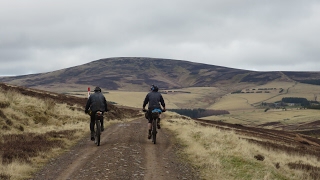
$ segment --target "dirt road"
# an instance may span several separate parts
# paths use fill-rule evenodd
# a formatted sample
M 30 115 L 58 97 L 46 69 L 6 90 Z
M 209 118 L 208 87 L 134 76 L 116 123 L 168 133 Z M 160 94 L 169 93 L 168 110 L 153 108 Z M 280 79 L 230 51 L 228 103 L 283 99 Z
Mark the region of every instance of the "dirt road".
M 139 119 L 132 121 L 113 125 L 106 128 L 102 135 L 101 146 L 96 146 L 93 142 L 89 140 L 89 136 L 82 140 L 69 151 L 65 153 L 56 159 L 50 161 L 44 168 L 37 172 L 32 180 L 68 180 L 91 179 L 141 179 L 145 179 L 149 180 L 154 179 L 160 180 L 179 179 L 199 179 L 196 173 L 188 163 L 179 160 L 177 153 L 179 146 L 174 141 L 170 132 L 163 128 L 158 131 L 157 140 L 157 144 L 154 145 L 151 141 L 147 139 L 147 128 L 146 119 Z

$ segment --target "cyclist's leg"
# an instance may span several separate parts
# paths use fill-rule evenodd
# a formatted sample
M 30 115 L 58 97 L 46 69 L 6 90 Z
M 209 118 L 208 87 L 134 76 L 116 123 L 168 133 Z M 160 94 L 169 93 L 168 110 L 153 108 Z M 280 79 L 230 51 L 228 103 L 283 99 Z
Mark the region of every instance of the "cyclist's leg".
M 104 131 L 104 119 L 103 114 L 102 114 L 100 122 L 101 122 L 101 131 Z
M 152 138 L 151 137 L 151 123 L 148 122 L 148 139 Z
M 157 128 L 160 129 L 161 128 L 160 123 L 160 118 L 161 114 L 159 114 L 159 117 L 157 121 Z
M 90 128 L 91 136 L 91 140 L 94 140 L 94 132 L 95 118 L 95 113 L 92 112 L 91 116 L 90 117 Z
M 158 119 L 157 126 L 158 129 L 161 129 L 160 122 L 159 120 L 161 119 Z

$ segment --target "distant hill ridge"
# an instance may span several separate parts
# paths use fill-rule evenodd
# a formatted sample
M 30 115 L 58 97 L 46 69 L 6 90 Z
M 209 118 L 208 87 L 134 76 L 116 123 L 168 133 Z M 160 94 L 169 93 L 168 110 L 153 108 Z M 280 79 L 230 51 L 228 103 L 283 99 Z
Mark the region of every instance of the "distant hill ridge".
M 135 57 L 116 57 L 97 60 L 92 62 L 77 66 L 50 72 L 44 73 L 26 75 L 9 77 L 0 77 L 0 82 L 3 82 L 16 85 L 36 88 L 43 87 L 44 89 L 56 86 L 62 87 L 95 86 L 99 86 L 107 90 L 138 90 L 146 87 L 155 84 L 164 89 L 190 87 L 206 87 L 232 84 L 237 83 L 245 83 L 262 84 L 276 80 L 297 81 L 305 83 L 316 84 L 320 84 L 320 72 L 264 72 L 244 70 L 238 69 L 179 60 L 155 58 Z

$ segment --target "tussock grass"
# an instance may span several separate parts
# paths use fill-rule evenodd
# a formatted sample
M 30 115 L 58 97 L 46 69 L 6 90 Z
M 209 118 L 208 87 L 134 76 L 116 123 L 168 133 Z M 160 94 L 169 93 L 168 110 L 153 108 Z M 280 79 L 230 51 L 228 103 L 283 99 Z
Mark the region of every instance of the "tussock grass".
M 220 180 L 239 179 L 263 179 L 267 180 L 280 179 L 315 179 L 315 177 L 319 178 L 320 176 L 317 170 L 320 164 L 314 156 L 302 156 L 298 154 L 290 154 L 277 150 L 266 149 L 261 146 L 247 142 L 244 138 L 232 131 L 226 131 L 212 127 L 204 127 L 185 117 L 184 119 L 180 118 L 174 113 L 167 112 L 163 122 L 164 127 L 173 131 L 184 147 L 183 152 L 188 160 L 194 165 L 196 169 L 200 171 L 203 179 L 222 179 Z M 258 161 L 255 157 L 260 156 L 265 157 L 263 161 Z M 297 166 L 295 166 L 298 162 L 303 165 Z M 304 170 L 309 167 L 310 171 Z
M 9 133 L 34 132 L 43 133 L 53 130 L 57 126 L 63 130 L 68 129 L 82 128 L 82 123 L 88 122 L 88 118 L 83 112 L 79 113 L 76 109 L 82 108 L 75 106 L 70 106 L 66 104 L 56 104 L 53 100 L 49 99 L 44 100 L 22 95 L 18 93 L 13 91 L 8 92 L 4 92 L 5 96 L 2 96 L 1 102 L 10 102 L 10 105 L 8 107 L 1 109 L 0 116 L 7 122 L 4 129 L 10 129 L 10 131 L 6 131 L 0 132 L 4 134 Z M 70 127 L 74 125 L 76 127 Z
M 6 101 L 2 101 L 1 103 L 0 101 L 0 108 L 6 108 L 10 106 L 10 102 Z
M 65 104 L 59 104 L 51 99 L 40 99 L 30 96 L 26 96 L 14 91 L 5 91 L 0 88 L 0 164 L 0 179 L 24 179 L 29 178 L 30 174 L 49 159 L 64 151 L 63 149 L 70 147 L 87 133 L 89 132 L 89 116 L 79 111 L 83 107 L 72 106 Z
M 2 164 L 0 167 L 0 179 L 3 180 L 10 180 L 10 179 L 14 180 L 25 179 L 29 178 L 29 173 L 34 170 L 33 169 L 30 165 L 29 163 L 25 163 L 18 160 L 16 160 L 9 164 Z

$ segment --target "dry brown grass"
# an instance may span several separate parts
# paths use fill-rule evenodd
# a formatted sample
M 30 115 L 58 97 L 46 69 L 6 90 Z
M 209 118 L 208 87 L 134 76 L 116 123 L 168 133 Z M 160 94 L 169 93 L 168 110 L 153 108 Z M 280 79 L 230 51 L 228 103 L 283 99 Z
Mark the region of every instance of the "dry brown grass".
M 0 91 L 0 167 L 0 179 L 26 179 L 30 178 L 30 174 L 46 163 L 48 159 L 53 158 L 72 146 L 79 140 L 89 133 L 89 116 L 84 113 L 84 103 L 83 99 L 64 96 L 48 92 L 44 92 L 20 88 L 14 88 L 2 84 Z M 107 119 L 104 124 L 105 127 L 117 122 L 126 116 L 135 117 L 138 113 L 133 110 L 127 110 L 126 113 L 110 104 L 109 111 L 106 115 Z M 111 118 L 113 121 L 106 121 Z
M 25 96 L 15 92 L 9 91 L 11 92 L 5 92 L 5 98 L 0 99 L 3 102 L 9 102 L 10 106 L 6 108 L 2 109 L 2 111 L 6 116 L 8 120 L 14 122 L 14 125 L 12 126 L 10 131 L 2 131 L 3 134 L 10 133 L 21 133 L 21 130 L 16 127 L 25 127 L 23 132 L 45 132 L 50 131 L 52 126 L 60 126 L 63 130 L 69 125 L 79 124 L 79 123 L 87 121 L 87 117 L 81 112 L 74 110 L 82 107 L 70 106 L 66 104 L 57 104 L 51 99 L 44 100 L 33 97 Z
M 26 96 L 14 91 L 5 91 L 0 88 L 0 130 L 1 128 L 0 135 L 0 179 L 24 179 L 29 177 L 29 174 L 42 164 L 46 162 L 46 160 L 62 152 L 62 149 L 67 148 L 74 144 L 77 140 L 83 137 L 88 131 L 88 116 L 82 112 L 76 111 L 80 107 L 75 107 L 65 104 L 56 104 L 53 100 L 49 99 L 44 100 L 33 97 Z
M 307 179 L 312 179 L 319 177 L 319 173 L 314 177 L 312 172 L 317 172 L 316 169 L 320 164 L 315 157 L 309 156 L 302 156 L 298 154 L 289 154 L 283 151 L 276 151 L 271 149 L 267 149 L 262 146 L 250 143 L 239 135 L 231 131 L 226 131 L 212 127 L 204 127 L 187 118 L 181 119 L 177 114 L 166 112 L 166 119 L 163 123 L 164 127 L 169 129 L 175 132 L 176 136 L 185 147 L 183 150 L 188 160 L 192 162 L 201 173 L 203 179 L 220 179 L 224 180 L 235 179 L 263 179 L 267 180 L 280 179 L 290 179 L 294 180 Z M 254 157 L 260 155 L 266 158 L 262 161 L 257 161 Z M 307 171 L 308 167 L 312 169 Z M 295 168 L 298 166 L 302 168 Z
M 25 179 L 29 176 L 25 175 L 28 174 L 33 171 L 33 168 L 31 167 L 29 163 L 24 163 L 17 160 L 16 160 L 9 164 L 2 164 L 0 167 L 0 178 L 1 180 L 18 179 Z

